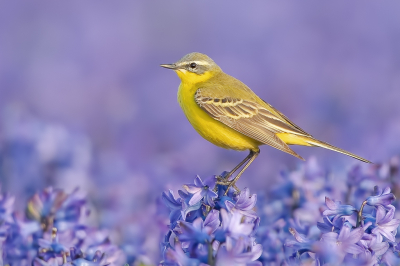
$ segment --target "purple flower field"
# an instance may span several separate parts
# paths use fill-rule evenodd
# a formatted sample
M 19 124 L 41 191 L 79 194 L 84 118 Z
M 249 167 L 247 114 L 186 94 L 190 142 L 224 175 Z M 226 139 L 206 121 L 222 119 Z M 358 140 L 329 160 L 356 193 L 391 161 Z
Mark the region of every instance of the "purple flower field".
M 122 2 L 0 2 L 0 265 L 130 265 L 134 266 L 317 265 L 400 265 L 400 140 L 400 34 L 400 4 L 365 2 L 336 3 L 313 1 L 309 3 L 281 2 L 228 3 L 210 2 L 170 2 L 157 0 Z M 246 152 L 229 151 L 213 146 L 198 135 L 185 118 L 176 101 L 176 94 L 179 81 L 175 74 L 160 68 L 158 64 L 171 63 L 192 51 L 207 53 L 226 72 L 240 79 L 266 100 L 315 137 L 371 160 L 375 164 L 368 165 L 337 153 L 317 148 L 292 147 L 307 160 L 303 161 L 269 147 L 261 147 L 261 154 L 237 182 L 240 193 L 216 183 L 218 175 L 222 177 L 246 156 Z

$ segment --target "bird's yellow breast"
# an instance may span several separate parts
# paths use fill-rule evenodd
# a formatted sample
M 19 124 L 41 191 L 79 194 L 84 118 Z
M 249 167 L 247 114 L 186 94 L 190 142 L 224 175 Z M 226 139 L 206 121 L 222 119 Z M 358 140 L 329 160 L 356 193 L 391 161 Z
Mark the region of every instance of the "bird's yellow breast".
M 241 150 L 252 150 L 256 151 L 261 144 L 261 143 L 240 133 L 209 116 L 203 109 L 201 109 L 195 101 L 195 93 L 198 88 L 194 83 L 181 83 L 178 90 L 178 101 L 187 118 L 195 129 L 203 138 L 220 147 L 228 149 Z

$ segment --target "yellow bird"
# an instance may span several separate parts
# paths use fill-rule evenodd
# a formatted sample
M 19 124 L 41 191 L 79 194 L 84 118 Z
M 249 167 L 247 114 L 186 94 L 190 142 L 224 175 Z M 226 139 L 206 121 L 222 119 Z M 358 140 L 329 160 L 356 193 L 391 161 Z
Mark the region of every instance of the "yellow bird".
M 178 101 L 190 123 L 201 136 L 212 143 L 223 148 L 242 151 L 249 150 L 250 154 L 223 178 L 219 178 L 218 184 L 228 185 L 227 192 L 231 186 L 238 190 L 235 184 L 248 166 L 253 162 L 260 152 L 259 146 L 266 144 L 304 160 L 300 155 L 290 149 L 288 145 L 316 146 L 342 153 L 367 163 L 371 162 L 354 154 L 316 139 L 291 121 L 271 105 L 259 98 L 252 90 L 239 80 L 225 73 L 211 58 L 204 54 L 194 52 L 185 56 L 174 64 L 161 64 L 162 67 L 174 70 L 181 80 L 178 92 Z M 232 181 L 230 177 L 242 166 L 244 166 Z

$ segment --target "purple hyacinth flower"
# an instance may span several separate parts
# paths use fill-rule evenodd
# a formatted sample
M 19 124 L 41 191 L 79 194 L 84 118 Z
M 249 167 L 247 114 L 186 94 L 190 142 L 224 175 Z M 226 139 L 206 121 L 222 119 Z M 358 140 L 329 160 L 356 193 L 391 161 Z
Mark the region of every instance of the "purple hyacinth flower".
M 210 231 L 210 233 L 212 233 L 220 226 L 219 211 L 215 210 L 211 210 L 208 214 L 204 221 L 204 227 L 208 227 Z
M 335 216 L 335 219 L 344 216 L 349 216 L 358 211 L 357 210 L 357 209 L 350 205 L 342 205 L 340 201 L 334 201 L 329 198 L 330 197 L 325 197 L 325 201 L 326 205 L 328 208 L 328 210 L 325 210 L 323 213 L 324 216 Z
M 235 240 L 229 237 L 228 237 L 225 242 L 218 250 L 217 256 L 216 265 L 221 266 L 229 266 L 233 265 L 248 266 L 262 266 L 261 262 L 255 260 L 261 256 L 262 252 L 262 246 L 259 244 L 251 246 L 249 251 L 249 247 L 246 247 L 245 240 L 242 238 Z
M 178 198 L 176 199 L 172 191 L 170 190 L 169 189 L 168 193 L 164 192 L 162 194 L 162 199 L 164 203 L 170 210 L 170 217 L 169 215 L 171 226 L 175 227 L 176 222 L 182 217 L 181 213 L 182 205 L 182 199 Z
M 7 194 L 4 195 L 0 194 L 0 221 L 1 225 L 3 222 L 11 223 L 13 221 L 12 214 L 14 206 L 15 197 L 13 197 Z
M 196 259 L 190 258 L 185 254 L 180 245 L 175 245 L 175 250 L 173 249 L 168 249 L 165 256 L 165 260 L 163 265 L 168 266 L 198 266 L 200 265 L 200 261 Z
M 210 206 L 214 208 L 214 203 L 213 198 L 217 198 L 217 194 L 213 191 L 213 189 L 216 183 L 216 178 L 217 177 L 213 176 L 207 179 L 203 182 L 201 178 L 197 175 L 194 181 L 194 184 L 188 184 L 183 186 L 188 192 L 193 194 L 193 195 L 189 202 L 189 205 L 194 205 L 201 201 L 204 198 L 205 203 Z
M 382 238 L 380 238 L 373 234 L 365 234 L 361 240 L 360 241 L 360 242 L 364 248 L 364 252 L 367 259 L 370 260 L 374 260 L 373 256 L 377 257 L 382 255 L 386 252 L 389 247 L 389 243 L 387 242 L 382 242 Z
M 180 241 L 184 242 L 188 242 L 193 241 L 197 243 L 201 243 L 204 244 L 208 241 L 210 240 L 210 235 L 213 229 L 214 228 L 212 228 L 208 226 L 204 226 L 204 224 L 203 220 L 199 217 L 193 223 L 189 223 L 184 221 L 179 221 L 178 224 L 180 228 L 180 233 L 178 237 Z
M 192 196 L 188 193 L 181 190 L 178 190 L 179 195 L 181 196 L 182 202 L 182 209 L 181 213 L 182 215 L 182 219 L 186 221 L 193 221 L 197 218 L 202 216 L 201 209 L 202 205 L 201 201 L 200 201 L 193 205 L 188 204 L 192 198 Z
M 325 216 L 323 218 L 323 222 L 317 222 L 317 226 L 322 233 L 325 233 L 334 232 L 338 233 L 342 227 L 345 221 L 345 219 L 344 218 L 338 219 L 330 219 L 329 217 Z
M 311 251 L 312 247 L 312 242 L 303 235 L 298 233 L 294 228 L 289 228 L 289 232 L 294 236 L 295 240 L 288 240 L 285 242 L 285 246 L 287 247 L 291 247 L 297 249 L 300 255 L 305 252 Z
M 257 196 L 258 195 L 254 194 L 250 197 L 250 192 L 248 188 L 245 188 L 239 195 L 235 204 L 229 201 L 226 201 L 225 204 L 227 208 L 228 211 L 232 212 L 237 211 L 243 215 L 249 217 L 256 219 L 258 217 L 256 213 L 253 209 L 256 204 L 257 200 Z
M 361 227 L 351 230 L 350 225 L 345 224 L 340 231 L 340 233 L 331 232 L 323 234 L 321 238 L 322 245 L 319 248 L 317 245 L 317 249 L 323 249 L 325 253 L 329 253 L 329 256 L 334 256 L 337 260 L 342 261 L 345 255 L 349 253 L 355 255 L 359 254 L 364 251 L 364 248 L 356 244 L 356 243 L 360 241 L 364 234 L 364 229 Z
M 215 239 L 220 242 L 224 242 L 228 236 L 233 237 L 231 238 L 237 239 L 243 236 L 250 236 L 254 230 L 255 224 L 253 223 L 246 223 L 242 221 L 243 215 L 238 212 L 228 213 L 225 209 L 221 209 L 220 212 L 222 219 L 221 227 L 215 232 Z
M 391 206 L 387 212 L 386 213 L 386 209 L 382 206 L 377 206 L 376 215 L 376 226 L 372 231 L 373 234 L 377 235 L 379 243 L 380 242 L 382 242 L 382 236 L 386 237 L 389 241 L 394 242 L 395 242 L 395 234 L 400 223 L 400 219 L 393 219 L 394 217 L 394 213 L 395 209 L 392 205 L 388 205 Z
M 377 186 L 375 186 L 374 189 L 375 195 L 373 196 L 368 197 L 367 200 L 366 199 L 368 205 L 373 206 L 383 205 L 384 206 L 390 205 L 396 198 L 393 193 L 390 193 L 390 190 L 391 191 L 389 187 L 386 187 L 382 192 L 382 189 Z

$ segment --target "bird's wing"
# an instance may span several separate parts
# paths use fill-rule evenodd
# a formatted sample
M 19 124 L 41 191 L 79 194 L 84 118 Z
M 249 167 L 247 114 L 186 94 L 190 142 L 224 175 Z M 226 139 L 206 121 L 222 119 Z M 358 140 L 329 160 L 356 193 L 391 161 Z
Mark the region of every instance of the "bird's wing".
M 289 123 L 284 119 L 276 115 L 260 104 L 250 100 L 244 100 L 239 98 L 225 97 L 217 97 L 207 88 L 199 88 L 195 94 L 195 100 L 198 105 L 212 117 L 217 120 L 237 131 L 262 143 L 269 145 L 293 155 L 301 159 L 303 159 L 289 148 L 287 144 L 277 137 L 275 133 L 290 133 L 298 135 L 305 135 L 302 130 Z
M 280 118 L 292 127 L 297 130 L 298 134 L 301 135 L 305 136 L 312 137 L 312 136 L 297 125 L 294 123 L 287 117 L 282 113 L 275 108 L 270 104 L 264 101 L 263 101 L 266 105 L 276 113 Z

